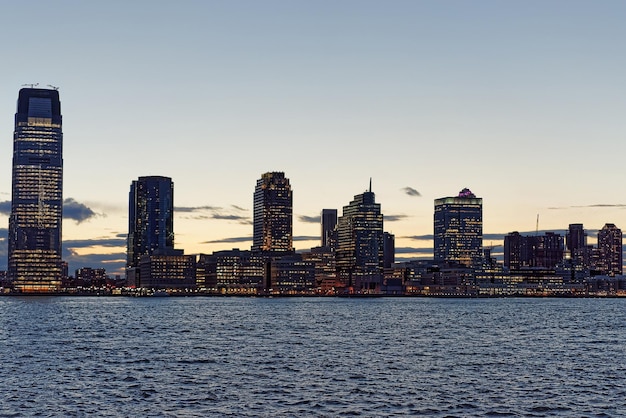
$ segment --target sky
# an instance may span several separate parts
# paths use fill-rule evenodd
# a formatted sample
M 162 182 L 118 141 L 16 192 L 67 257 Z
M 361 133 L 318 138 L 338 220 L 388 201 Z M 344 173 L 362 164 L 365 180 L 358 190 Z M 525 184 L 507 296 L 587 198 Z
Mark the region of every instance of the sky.
M 234 248 L 250 249 L 252 232 L 252 197 L 257 178 L 267 171 L 283 171 L 292 184 L 294 204 L 294 246 L 301 251 L 319 245 L 319 214 L 324 207 L 339 210 L 371 185 L 384 215 L 384 229 L 396 236 L 397 260 L 432 257 L 433 199 L 456 195 L 466 186 L 483 199 L 484 245 L 501 249 L 504 233 L 565 230 L 570 223 L 583 223 L 593 244 L 595 232 L 608 222 L 626 229 L 622 158 L 626 149 L 626 1 L 485 1 L 370 1 L 366 0 L 266 1 L 36 1 L 3 3 L 0 24 L 0 184 L 0 269 L 6 269 L 6 238 L 11 190 L 12 131 L 18 90 L 28 83 L 59 88 L 62 105 L 64 141 L 64 256 L 72 273 L 78 267 L 105 267 L 110 274 L 123 274 L 128 226 L 128 194 L 131 182 L 141 176 L 160 175 L 173 178 L 176 246 L 190 255 Z

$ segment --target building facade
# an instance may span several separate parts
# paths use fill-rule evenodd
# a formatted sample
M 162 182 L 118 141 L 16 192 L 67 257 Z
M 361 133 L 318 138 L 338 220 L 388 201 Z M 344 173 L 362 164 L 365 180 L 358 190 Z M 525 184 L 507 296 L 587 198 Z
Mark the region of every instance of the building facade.
M 623 270 L 622 264 L 623 260 L 622 249 L 622 231 L 615 224 L 607 223 L 598 232 L 598 239 L 599 261 L 597 266 L 599 271 L 603 274 L 610 276 L 621 275 Z
M 253 251 L 276 252 L 293 252 L 293 198 L 290 183 L 283 172 L 266 172 L 257 182 L 254 193 L 253 226 Z
M 129 228 L 127 242 L 127 267 L 138 267 L 142 256 L 151 254 L 158 249 L 174 249 L 173 214 L 174 207 L 173 198 L 174 190 L 171 178 L 159 176 L 146 176 L 132 182 L 129 194 Z
M 434 200 L 434 260 L 438 263 L 456 263 L 475 268 L 481 265 L 483 232 L 482 231 L 482 198 L 477 198 L 469 189 L 465 188 L 455 197 L 446 197 Z
M 331 247 L 333 244 L 333 239 L 338 217 L 337 216 L 337 209 L 323 209 L 321 213 L 321 247 Z
M 358 292 L 367 292 L 379 289 L 382 282 L 384 257 L 383 226 L 383 216 L 381 212 L 381 205 L 375 202 L 375 195 L 371 190 L 371 183 L 370 189 L 362 194 L 356 195 L 349 205 L 343 207 L 343 215 L 338 219 L 337 232 L 337 240 L 336 263 L 339 281 L 342 285 L 353 289 Z
M 62 151 L 63 145 L 62 122 L 59 94 L 57 90 L 25 88 L 20 90 L 17 104 L 13 145 L 11 212 L 9 218 L 8 255 L 8 276 L 15 289 L 24 292 L 47 292 L 60 290 L 61 285 L 62 251 L 63 164 Z
M 156 282 L 164 283 L 164 279 L 159 278 L 152 280 L 149 276 L 150 272 L 156 272 L 160 275 L 163 275 L 161 267 L 176 264 L 169 261 L 163 262 L 155 260 L 157 267 L 151 266 L 149 258 L 159 251 L 160 257 L 175 257 L 183 255 L 174 250 L 174 234 L 173 223 L 174 201 L 174 187 L 171 178 L 160 176 L 145 176 L 139 178 L 131 183 L 129 195 L 129 228 L 127 240 L 127 282 L 129 286 L 143 287 L 148 283 L 152 288 Z

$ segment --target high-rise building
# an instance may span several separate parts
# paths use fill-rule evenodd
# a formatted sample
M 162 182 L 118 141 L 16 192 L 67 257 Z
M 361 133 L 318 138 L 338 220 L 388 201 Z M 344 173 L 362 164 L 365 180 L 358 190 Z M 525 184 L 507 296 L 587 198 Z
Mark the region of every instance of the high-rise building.
M 622 231 L 615 224 L 607 223 L 598 232 L 598 237 L 597 241 L 599 253 L 598 268 L 601 273 L 612 276 L 621 275 L 623 271 L 622 262 L 623 262 L 622 247 Z
M 384 231 L 383 236 L 383 244 L 384 262 L 383 264 L 384 268 L 391 268 L 391 267 L 395 261 L 395 235 Z
M 58 90 L 52 89 L 22 88 L 19 93 L 15 123 L 13 146 L 11 212 L 9 217 L 8 262 L 8 275 L 15 289 L 25 292 L 46 292 L 61 289 L 63 180 L 62 135 L 62 118 Z
M 333 237 L 334 232 L 337 224 L 337 209 L 323 209 L 321 215 L 321 247 L 330 247 L 332 243 Z
M 127 242 L 127 267 L 139 267 L 142 256 L 151 255 L 158 249 L 165 250 L 174 248 L 173 213 L 174 209 L 173 196 L 174 190 L 171 178 L 159 176 L 146 176 L 132 182 L 129 194 L 129 228 Z
M 434 203 L 434 260 L 438 263 L 458 263 L 475 268 L 481 265 L 482 251 L 482 198 L 477 198 L 469 189 L 464 188 L 457 197 L 447 197 L 436 199 Z
M 253 251 L 278 252 L 293 252 L 293 201 L 292 192 L 289 180 L 282 172 L 266 172 L 257 182 L 254 193 L 253 226 Z
M 582 224 L 576 223 L 578 224 L 569 224 L 568 232 L 566 234 L 566 246 L 567 250 L 573 253 L 577 250 L 586 247 L 586 242 L 587 234 L 586 234 Z
M 336 264 L 338 272 L 338 278 L 344 286 L 352 287 L 357 291 L 370 291 L 378 289 L 382 282 L 384 255 L 383 232 L 383 216 L 381 212 L 381 205 L 375 202 L 375 194 L 371 191 L 371 181 L 369 190 L 360 195 L 356 195 L 349 205 L 343 207 L 343 215 L 338 219 L 337 232 L 337 241 Z

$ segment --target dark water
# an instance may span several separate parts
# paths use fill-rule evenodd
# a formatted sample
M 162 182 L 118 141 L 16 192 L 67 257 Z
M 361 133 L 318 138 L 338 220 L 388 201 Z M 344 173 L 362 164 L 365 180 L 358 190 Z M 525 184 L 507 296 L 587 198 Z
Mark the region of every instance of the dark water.
M 328 416 L 617 416 L 626 414 L 626 299 L 440 299 L 386 298 L 365 300 L 313 298 L 172 298 L 0 297 L 0 389 L 0 416 Z

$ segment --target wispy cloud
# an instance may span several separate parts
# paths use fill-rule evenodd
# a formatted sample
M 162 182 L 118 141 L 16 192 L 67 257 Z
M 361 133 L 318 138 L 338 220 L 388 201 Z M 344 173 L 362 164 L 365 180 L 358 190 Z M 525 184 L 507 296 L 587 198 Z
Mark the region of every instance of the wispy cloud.
M 407 215 L 401 214 L 397 214 L 399 215 L 384 215 L 384 220 L 388 222 L 394 222 L 399 221 L 410 217 Z
M 234 243 L 249 242 L 251 243 L 253 238 L 252 236 L 249 236 L 245 237 L 232 237 L 213 240 L 201 242 L 204 244 L 228 243 Z
M 395 253 L 398 254 L 432 254 L 433 250 L 432 248 L 414 247 L 396 247 L 395 249 Z
M 300 215 L 299 214 L 298 219 L 300 222 L 309 223 L 314 223 L 319 224 L 321 220 L 321 217 L 319 216 L 312 216 Z
M 420 197 L 421 195 L 421 193 L 415 189 L 407 186 L 401 189 L 406 195 L 416 197 Z
M 561 207 L 548 207 L 548 210 L 565 210 L 573 208 L 626 208 L 626 204 L 591 204 L 589 205 L 577 205 Z
M 306 241 L 311 241 L 320 240 L 320 236 L 294 236 L 293 239 L 293 241 L 297 242 Z
M 250 216 L 241 214 L 243 212 L 247 212 L 247 210 L 236 205 L 230 205 L 229 210 L 223 208 L 218 206 L 214 206 L 206 205 L 207 206 L 187 207 L 175 207 L 173 212 L 192 214 L 191 216 L 185 216 L 189 219 L 202 220 L 212 219 L 234 221 L 239 223 L 248 225 L 252 223 Z
M 399 239 L 406 239 L 420 241 L 431 241 L 433 240 L 433 236 L 432 234 L 428 234 L 426 235 L 420 235 L 406 236 L 396 237 Z

